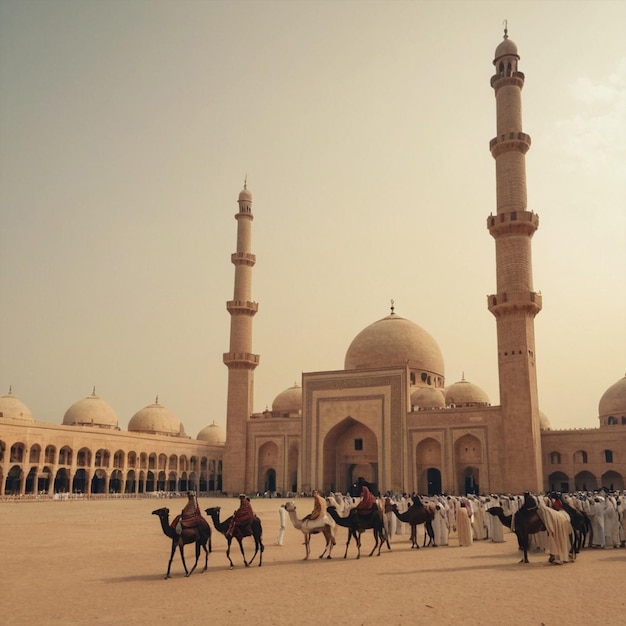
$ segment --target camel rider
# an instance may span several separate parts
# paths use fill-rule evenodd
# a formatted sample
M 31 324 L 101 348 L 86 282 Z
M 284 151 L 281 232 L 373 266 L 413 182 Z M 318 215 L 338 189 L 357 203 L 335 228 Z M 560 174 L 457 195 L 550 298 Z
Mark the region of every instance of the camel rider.
M 360 495 L 361 499 L 356 508 L 356 512 L 361 515 L 367 515 L 371 514 L 373 509 L 376 505 L 376 499 L 367 486 L 363 486 Z
M 234 513 L 230 523 L 229 528 L 226 534 L 227 537 L 232 537 L 237 527 L 242 529 L 249 525 L 255 516 L 250 501 L 244 493 L 239 495 L 240 504 L 238 509 Z
M 538 505 L 536 499 L 528 492 L 524 492 L 524 502 L 520 509 L 530 510 L 537 509 Z
M 325 499 L 321 496 L 318 490 L 314 490 L 313 493 L 314 503 L 314 507 L 311 513 L 306 516 L 303 520 L 317 520 L 323 518 L 326 514 L 326 509 L 327 507 Z
M 200 519 L 203 519 L 201 513 L 195 493 L 196 492 L 190 491 L 187 492 L 188 500 L 180 515 L 174 521 L 174 525 L 178 534 L 182 533 L 183 528 L 187 528 L 196 527 Z

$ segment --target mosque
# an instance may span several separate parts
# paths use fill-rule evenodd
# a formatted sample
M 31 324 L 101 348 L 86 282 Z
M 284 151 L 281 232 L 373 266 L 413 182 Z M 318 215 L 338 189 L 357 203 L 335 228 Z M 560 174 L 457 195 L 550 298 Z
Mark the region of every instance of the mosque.
M 500 405 L 494 407 L 484 391 L 467 380 L 446 384 L 443 355 L 435 339 L 419 325 L 396 314 L 393 304 L 389 314 L 360 331 L 347 348 L 343 371 L 303 372 L 301 383 L 278 393 L 269 411 L 253 413 L 254 372 L 261 357 L 253 353 L 252 332 L 258 305 L 251 297 L 255 256 L 251 250 L 252 196 L 246 184 L 238 197 L 236 252 L 230 257 L 235 267 L 233 299 L 226 303 L 231 319 L 229 351 L 222 358 L 228 370 L 226 429 L 211 423 L 194 438 L 187 435 L 180 420 L 157 401 L 136 412 L 123 432 L 114 410 L 94 392 L 69 406 L 60 425 L 36 421 L 26 405 L 10 391 L 0 398 L 0 496 L 46 493 L 132 494 L 193 489 L 207 493 L 308 492 L 314 489 L 344 491 L 365 480 L 380 491 L 459 494 L 624 489 L 626 478 L 626 376 L 610 386 L 599 400 L 597 427 L 554 431 L 539 407 L 535 355 L 534 318 L 542 309 L 542 296 L 533 286 L 531 241 L 539 225 L 539 216 L 527 207 L 525 158 L 532 140 L 522 129 L 522 92 L 525 76 L 518 68 L 519 51 L 506 32 L 496 49 L 491 83 L 496 99 L 496 136 L 489 142 L 496 169 L 496 213 L 488 216 L 485 224 L 496 245 L 496 292 L 487 297 L 487 307 L 496 319 Z

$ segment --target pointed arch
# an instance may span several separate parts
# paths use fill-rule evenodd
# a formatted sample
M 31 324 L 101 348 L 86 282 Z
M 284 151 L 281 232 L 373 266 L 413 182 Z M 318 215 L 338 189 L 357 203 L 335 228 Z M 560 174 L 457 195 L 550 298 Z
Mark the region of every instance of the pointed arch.
M 379 481 L 378 470 L 379 463 L 378 454 L 378 440 L 375 433 L 366 425 L 348 415 L 327 432 L 323 442 L 323 465 L 322 470 L 323 484 L 313 486 L 319 489 L 334 491 L 340 491 L 349 490 L 352 484 L 362 478 L 372 485 L 373 489 L 377 490 Z
M 257 491 L 262 493 L 268 490 L 266 486 L 269 477 L 273 476 L 273 479 L 274 491 L 276 486 L 276 471 L 280 463 L 279 449 L 276 441 L 267 441 L 260 446 L 258 450 L 257 465 Z

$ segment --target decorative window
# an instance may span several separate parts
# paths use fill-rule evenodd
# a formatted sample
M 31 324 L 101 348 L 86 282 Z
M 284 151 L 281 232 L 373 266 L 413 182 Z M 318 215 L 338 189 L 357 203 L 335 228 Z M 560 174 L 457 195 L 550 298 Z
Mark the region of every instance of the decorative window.
M 356 438 L 354 441 L 354 449 L 357 451 L 362 451 L 363 449 L 363 439 L 359 438 Z
M 551 465 L 552 464 L 560 464 L 561 462 L 561 454 L 558 452 L 555 451 L 551 452 L 549 456 Z

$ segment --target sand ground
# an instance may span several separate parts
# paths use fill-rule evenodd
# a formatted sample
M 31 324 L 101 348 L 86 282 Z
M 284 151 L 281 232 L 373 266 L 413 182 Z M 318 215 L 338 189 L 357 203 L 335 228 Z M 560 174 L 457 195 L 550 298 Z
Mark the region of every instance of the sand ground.
M 245 567 L 237 547 L 230 552 L 236 568 L 229 570 L 224 537 L 214 531 L 207 572 L 201 573 L 201 566 L 187 579 L 177 554 L 172 565 L 172 578 L 164 580 L 171 542 L 164 535 L 152 510 L 166 505 L 173 515 L 181 511 L 186 499 L 149 499 L 123 500 L 0 502 L 0 622 L 1 626 L 52 625 L 210 624 L 214 623 L 267 625 L 374 624 L 553 625 L 626 624 L 626 549 L 584 550 L 575 562 L 559 566 L 548 565 L 545 554 L 531 554 L 529 564 L 520 564 L 515 537 L 507 532 L 504 543 L 476 542 L 470 547 L 459 548 L 453 534 L 448 547 L 410 549 L 407 535 L 393 535 L 391 553 L 385 547 L 380 557 L 367 557 L 374 540 L 370 532 L 364 535 L 362 557 L 357 561 L 353 545 L 344 561 L 346 530 L 339 528 L 332 561 L 316 558 L 323 551 L 323 537 L 312 537 L 312 558 L 305 562 L 302 535 L 288 520 L 283 546 L 275 545 L 279 524 L 278 506 L 285 500 L 255 498 L 252 505 L 263 523 L 265 548 L 262 567 Z M 237 507 L 237 499 L 200 498 L 201 509 L 221 505 L 224 518 Z M 311 499 L 296 499 L 297 515 L 301 518 L 313 508 Z M 188 565 L 194 561 L 193 546 L 185 547 Z

